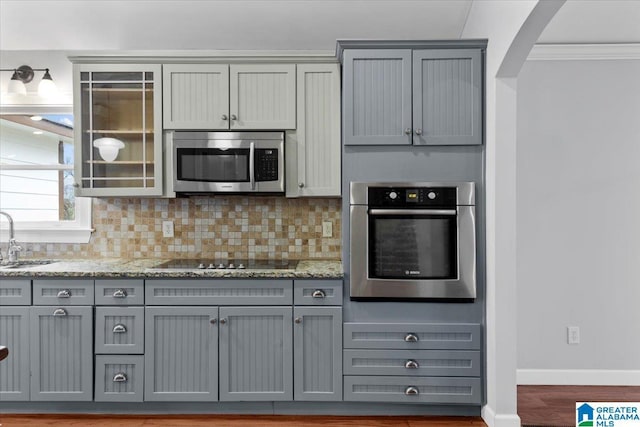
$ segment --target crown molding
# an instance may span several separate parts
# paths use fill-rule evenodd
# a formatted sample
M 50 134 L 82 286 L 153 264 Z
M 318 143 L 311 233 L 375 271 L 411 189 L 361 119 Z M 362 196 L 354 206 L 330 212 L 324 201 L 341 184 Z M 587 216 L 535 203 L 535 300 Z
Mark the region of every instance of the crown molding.
M 527 59 L 531 61 L 534 60 L 635 60 L 640 59 L 640 43 L 617 43 L 615 44 L 538 44 L 533 47 Z

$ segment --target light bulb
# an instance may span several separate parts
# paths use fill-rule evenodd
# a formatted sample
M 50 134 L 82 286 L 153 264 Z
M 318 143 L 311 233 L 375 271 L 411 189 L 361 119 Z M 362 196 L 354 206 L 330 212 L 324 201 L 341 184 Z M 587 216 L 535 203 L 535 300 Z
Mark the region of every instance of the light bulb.
M 7 90 L 7 94 L 13 94 L 26 95 L 26 87 L 22 81 L 18 78 L 17 71 L 15 71 L 8 85 Z
M 49 73 L 49 69 L 46 69 L 45 73 L 38 87 L 38 95 L 44 98 L 48 98 L 53 96 L 57 94 L 57 88 L 51 77 Z

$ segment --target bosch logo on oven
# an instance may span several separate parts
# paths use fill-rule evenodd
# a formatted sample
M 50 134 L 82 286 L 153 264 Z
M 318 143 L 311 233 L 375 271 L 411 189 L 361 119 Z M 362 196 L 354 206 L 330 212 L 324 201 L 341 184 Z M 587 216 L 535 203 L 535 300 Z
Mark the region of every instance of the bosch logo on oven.
M 405 275 L 409 276 L 412 275 L 420 275 L 420 271 L 416 270 L 405 270 Z

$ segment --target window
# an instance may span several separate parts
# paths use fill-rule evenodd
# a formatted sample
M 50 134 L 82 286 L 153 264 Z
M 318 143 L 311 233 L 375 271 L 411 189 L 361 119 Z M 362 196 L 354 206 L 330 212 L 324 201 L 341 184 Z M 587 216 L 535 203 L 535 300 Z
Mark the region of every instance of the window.
M 90 199 L 74 197 L 74 171 L 73 116 L 68 113 L 53 114 L 43 111 L 36 114 L 0 114 L 0 209 L 13 217 L 18 242 L 38 242 L 87 243 L 90 236 Z M 4 219 L 0 217 L 0 226 L 5 233 L 8 227 Z

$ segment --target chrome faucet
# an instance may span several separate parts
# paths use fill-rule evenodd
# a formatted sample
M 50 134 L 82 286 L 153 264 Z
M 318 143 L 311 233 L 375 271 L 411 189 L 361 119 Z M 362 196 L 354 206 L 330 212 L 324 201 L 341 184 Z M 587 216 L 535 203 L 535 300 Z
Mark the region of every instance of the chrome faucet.
M 15 239 L 14 232 L 14 226 L 12 217 L 8 214 L 6 212 L 0 211 L 0 214 L 6 216 L 9 223 L 9 242 L 7 252 L 7 258 L 8 262 L 17 262 L 19 253 L 22 249 L 17 243 Z M 3 261 L 1 250 L 0 251 L 0 261 Z

